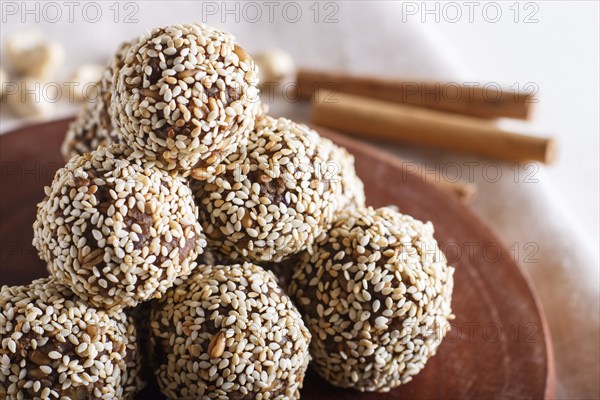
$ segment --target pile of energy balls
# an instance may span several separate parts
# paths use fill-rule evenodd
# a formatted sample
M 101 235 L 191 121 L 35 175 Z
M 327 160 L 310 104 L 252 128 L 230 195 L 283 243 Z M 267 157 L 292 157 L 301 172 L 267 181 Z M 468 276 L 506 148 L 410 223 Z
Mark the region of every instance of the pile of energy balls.
M 449 325 L 454 272 L 438 249 L 432 226 L 389 208 L 366 208 L 363 184 L 355 173 L 353 156 L 305 125 L 268 116 L 259 99 L 257 69 L 252 58 L 236 43 L 233 36 L 204 25 L 184 24 L 156 29 L 121 47 L 106 68 L 99 100 L 89 104 L 69 129 L 62 150 L 68 164 L 59 170 L 38 207 L 33 243 L 48 266 L 50 277 L 17 287 L 2 287 L 0 294 L 0 397 L 4 399 L 132 399 L 147 379 L 155 379 L 168 399 L 297 399 L 309 364 L 331 385 L 363 391 L 387 391 L 412 379 L 436 351 Z

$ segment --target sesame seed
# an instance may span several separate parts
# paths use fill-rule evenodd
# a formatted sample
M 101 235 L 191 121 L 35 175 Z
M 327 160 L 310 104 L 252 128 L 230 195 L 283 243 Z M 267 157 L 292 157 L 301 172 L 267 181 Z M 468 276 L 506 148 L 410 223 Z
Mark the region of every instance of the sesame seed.
M 52 373 L 52 368 L 48 366 L 44 365 L 40 366 L 39 365 L 39 369 L 45 374 L 48 375 Z

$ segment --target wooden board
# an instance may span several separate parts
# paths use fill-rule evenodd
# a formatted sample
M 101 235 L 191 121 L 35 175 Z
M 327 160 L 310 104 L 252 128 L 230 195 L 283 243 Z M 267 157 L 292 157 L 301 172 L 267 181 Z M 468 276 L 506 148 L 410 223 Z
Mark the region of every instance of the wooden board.
M 457 319 L 452 323 L 453 328 L 425 369 L 411 382 L 391 392 L 365 394 L 335 388 L 325 383 L 313 372 L 309 372 L 301 397 L 308 400 L 335 399 L 423 399 L 494 398 L 535 399 L 552 397 L 554 392 L 554 368 L 546 322 L 531 287 L 512 258 L 511 253 L 484 224 L 479 221 L 471 211 L 444 191 L 420 180 L 418 176 L 407 173 L 399 160 L 367 144 L 322 130 L 324 134 L 344 146 L 355 155 L 358 173 L 365 182 L 368 203 L 374 206 L 397 205 L 400 211 L 434 223 L 437 238 L 451 263 L 456 267 L 453 306 Z M 31 243 L 36 204 L 43 199 L 43 187 L 51 182 L 56 169 L 64 165 L 58 151 L 69 120 L 63 120 L 26 128 L 0 137 L 1 170 L 0 197 L 0 284 L 20 285 L 47 274 Z M 137 398 L 146 400 L 160 399 L 155 387 L 150 387 Z

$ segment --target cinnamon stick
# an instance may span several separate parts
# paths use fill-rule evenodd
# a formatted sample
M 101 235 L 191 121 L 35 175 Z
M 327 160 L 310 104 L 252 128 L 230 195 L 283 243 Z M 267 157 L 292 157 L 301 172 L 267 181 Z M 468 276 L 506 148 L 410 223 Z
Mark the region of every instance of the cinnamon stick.
M 358 136 L 367 138 L 424 145 L 499 159 L 517 161 L 528 161 L 533 160 L 548 163 L 553 161 L 555 153 L 555 141 L 551 138 L 532 136 L 513 131 L 501 130 L 491 121 L 396 103 L 387 102 L 349 94 L 337 93 L 328 100 L 319 93 L 320 100 L 313 104 L 312 123 Z
M 476 184 L 467 181 L 450 179 L 447 177 L 440 171 L 434 173 L 430 170 L 423 170 L 423 168 L 415 168 L 415 164 L 411 162 L 408 162 L 409 165 L 406 170 L 406 173 L 416 175 L 423 181 L 437 186 L 452 194 L 460 201 L 465 204 L 469 204 L 472 200 L 477 192 L 477 188 Z
M 512 91 L 502 89 L 495 83 L 482 84 L 472 83 L 438 82 L 415 80 L 414 81 L 363 76 L 355 76 L 339 72 L 330 72 L 307 70 L 300 70 L 297 75 L 297 92 L 298 96 L 306 99 L 311 98 L 316 91 L 320 90 L 329 92 L 333 95 L 340 92 L 358 95 L 391 102 L 400 103 L 483 118 L 494 118 L 503 117 L 521 119 L 526 119 L 530 116 L 531 107 L 536 101 L 532 92 L 519 89 Z

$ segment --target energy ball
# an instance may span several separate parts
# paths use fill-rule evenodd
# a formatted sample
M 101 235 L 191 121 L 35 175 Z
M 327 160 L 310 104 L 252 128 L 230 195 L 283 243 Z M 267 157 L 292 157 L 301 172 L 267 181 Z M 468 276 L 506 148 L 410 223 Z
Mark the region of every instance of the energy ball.
M 48 399 L 97 400 L 132 399 L 139 385 L 138 373 L 140 365 L 134 324 L 121 313 L 112 314 L 92 308 L 75 296 L 71 290 L 57 282 L 54 278 L 43 278 L 35 281 L 28 285 L 11 287 L 3 286 L 0 291 L 0 398 L 9 400 L 34 399 Z
M 130 50 L 116 78 L 116 86 L 113 98 L 113 114 L 123 139 L 132 147 L 145 153 L 147 158 L 157 158 L 164 162 L 167 169 L 176 170 L 197 179 L 205 179 L 219 162 L 234 150 L 236 145 L 251 129 L 258 109 L 257 70 L 251 57 L 235 43 L 235 37 L 202 24 L 184 24 L 155 29 L 139 39 Z
M 114 143 L 119 143 L 120 139 L 111 117 L 111 109 L 110 105 L 113 88 L 113 79 L 115 72 L 122 67 L 125 56 L 131 45 L 128 41 L 121 44 L 117 52 L 109 62 L 105 69 L 98 88 L 98 97 L 94 99 L 90 99 L 84 106 L 77 118 L 70 124 L 61 148 L 61 152 L 65 161 L 68 162 L 73 156 L 80 155 L 95 150 L 101 145 L 108 146 Z
M 433 226 L 387 208 L 374 209 L 370 207 L 345 210 L 339 214 L 331 230 L 319 238 L 312 256 L 306 253 L 295 271 L 288 292 L 300 309 L 312 334 L 311 351 L 315 368 L 322 377 L 333 385 L 364 391 L 384 392 L 409 381 L 424 367 L 427 360 L 434 355 L 449 326 L 448 320 L 453 318 L 450 304 L 453 286 L 453 268 L 448 265 L 433 236 Z
M 61 153 L 65 162 L 68 162 L 71 158 L 94 150 L 101 146 L 108 146 L 114 143 L 119 143 L 119 138 L 105 107 L 103 102 L 99 100 L 95 100 L 85 104 L 83 108 L 77 117 L 69 126 L 61 147 Z
M 324 167 L 330 160 L 331 148 L 320 145 L 321 139 L 315 131 L 287 119 L 264 116 L 258 119 L 246 142 L 241 144 L 236 152 L 228 156 L 219 167 L 215 175 L 207 180 L 191 182 L 200 212 L 200 220 L 210 246 L 234 261 L 248 260 L 256 263 L 281 261 L 287 257 L 311 246 L 315 238 L 332 223 L 337 199 L 342 191 L 339 179 L 326 180 L 323 173 Z
M 152 163 L 140 158 L 141 154 L 121 145 L 113 145 L 72 159 L 65 167 L 57 171 L 52 186 L 46 188 L 46 197 L 38 206 L 37 218 L 34 224 L 34 244 L 43 260 L 51 263 L 50 272 L 61 282 L 72 287 L 74 292 L 93 306 L 108 309 L 135 306 L 138 302 L 161 296 L 180 276 L 189 274 L 196 265 L 195 260 L 207 243 L 197 220 L 198 212 L 190 189 L 182 177 L 173 177 Z
M 166 296 L 155 302 L 152 314 L 151 337 L 157 366 L 155 372 L 163 393 L 170 399 L 298 399 L 309 360 L 308 350 L 310 335 L 302 320 L 301 316 L 289 298 L 277 284 L 274 276 L 257 265 L 246 263 L 242 265 L 200 265 L 184 285 L 170 290 Z

